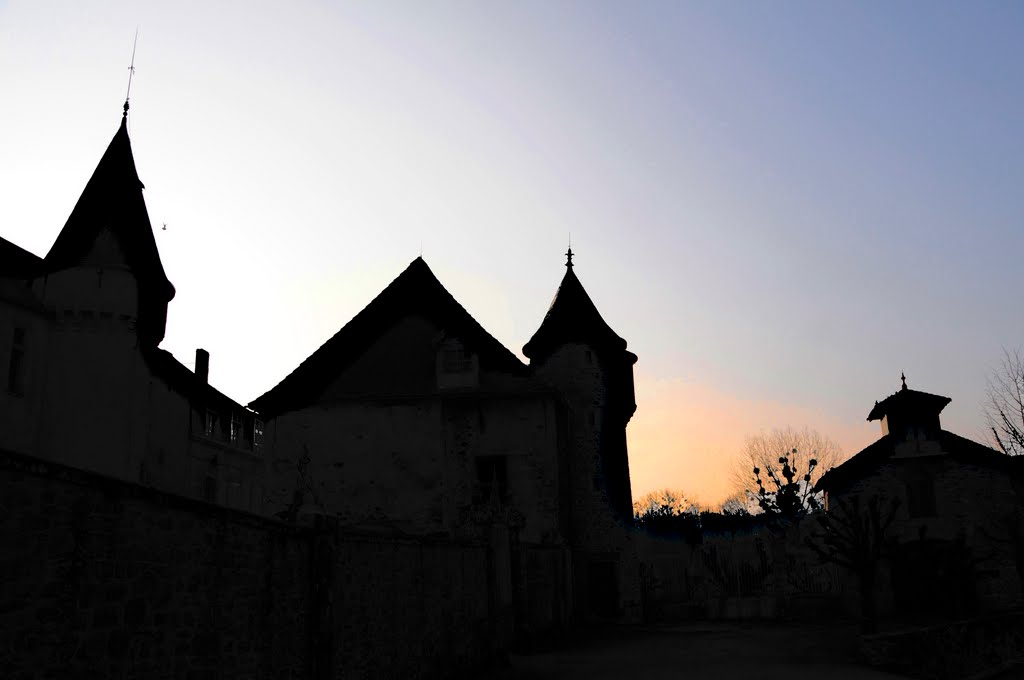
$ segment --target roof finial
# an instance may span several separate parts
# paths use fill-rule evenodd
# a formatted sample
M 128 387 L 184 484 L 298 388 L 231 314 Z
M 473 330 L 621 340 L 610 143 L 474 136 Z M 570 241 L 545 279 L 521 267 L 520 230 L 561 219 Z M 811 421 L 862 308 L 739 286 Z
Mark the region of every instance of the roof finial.
M 902 386 L 901 391 L 905 391 L 908 389 L 907 387 L 905 374 L 902 371 L 901 374 Z
M 123 118 L 126 119 L 129 108 L 129 101 L 132 78 L 135 70 L 134 63 L 134 59 L 137 45 L 138 27 L 137 27 L 133 44 L 133 51 L 131 61 L 129 68 L 129 76 L 126 97 L 123 107 Z
M 570 246 L 566 254 L 567 258 L 566 265 L 565 265 L 568 269 L 572 269 L 573 265 L 572 259 L 573 255 L 573 251 L 572 251 Z

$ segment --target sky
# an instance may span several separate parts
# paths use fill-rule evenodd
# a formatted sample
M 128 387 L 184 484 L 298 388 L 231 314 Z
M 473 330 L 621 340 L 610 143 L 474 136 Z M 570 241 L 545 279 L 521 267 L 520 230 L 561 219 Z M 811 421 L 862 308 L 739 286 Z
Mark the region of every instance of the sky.
M 668 485 L 710 504 L 729 494 L 727 469 L 748 436 L 777 426 L 816 427 L 852 454 L 879 436 L 878 424 L 864 421 L 873 403 L 898 389 L 904 371 L 910 387 L 951 397 L 943 427 L 978 440 L 986 437 L 982 411 L 986 379 L 1006 349 L 1024 345 L 1021 256 L 1024 242 L 1024 5 L 1008 2 L 494 2 L 0 2 L 0 236 L 42 256 L 54 241 L 120 121 L 136 28 L 139 32 L 128 129 L 165 270 L 176 288 L 163 347 L 191 367 L 197 346 L 211 351 L 210 382 L 244 404 L 271 388 L 359 311 L 421 253 L 443 284 L 489 332 L 517 354 L 539 325 L 564 272 L 564 253 L 571 237 L 576 273 L 606 320 L 640 358 L 635 367 L 637 411 L 628 428 L 633 496 Z

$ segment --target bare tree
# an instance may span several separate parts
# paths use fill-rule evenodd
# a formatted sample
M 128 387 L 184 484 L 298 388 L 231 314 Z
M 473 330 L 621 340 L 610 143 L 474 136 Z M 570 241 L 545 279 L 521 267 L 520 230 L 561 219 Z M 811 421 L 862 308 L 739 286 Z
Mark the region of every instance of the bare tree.
M 1003 358 L 1000 365 L 988 376 L 984 412 L 992 437 L 990 444 L 1009 455 L 1024 455 L 1024 360 L 1020 349 L 1008 350 L 1004 349 Z
M 784 427 L 748 437 L 741 452 L 732 463 L 730 476 L 735 492 L 746 497 L 750 494 L 757 495 L 758 487 L 753 469 L 758 467 L 767 476 L 782 476 L 782 468 L 779 463 L 780 457 L 786 457 L 790 468 L 811 472 L 811 478 L 807 483 L 812 488 L 823 473 L 842 462 L 845 457 L 840 445 L 827 436 L 808 427 L 798 430 L 792 427 Z M 809 464 L 812 459 L 818 461 L 814 467 Z
M 892 528 L 900 502 L 894 499 L 884 502 L 878 496 L 872 496 L 863 503 L 857 495 L 851 498 L 833 503 L 827 512 L 819 514 L 816 518 L 820 526 L 820 533 L 814 537 L 805 537 L 805 543 L 823 562 L 836 564 L 852 572 L 857 581 L 861 599 L 862 626 L 863 632 L 874 632 L 877 628 L 877 617 L 875 605 L 875 588 L 879 565 L 889 552 Z
M 698 505 L 682 491 L 666 488 L 650 492 L 633 502 L 634 516 L 638 518 L 647 515 L 657 514 L 674 515 L 680 515 L 686 513 L 691 513 L 699 511 Z

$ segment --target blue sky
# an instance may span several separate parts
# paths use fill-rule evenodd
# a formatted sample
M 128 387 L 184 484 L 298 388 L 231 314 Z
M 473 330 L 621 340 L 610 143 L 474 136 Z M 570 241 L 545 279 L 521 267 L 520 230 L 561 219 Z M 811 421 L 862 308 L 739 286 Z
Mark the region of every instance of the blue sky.
M 41 255 L 48 250 L 118 124 L 134 32 L 140 27 L 130 131 L 167 274 L 177 287 L 164 346 L 188 364 L 197 345 L 212 351 L 211 380 L 244 403 L 271 387 L 369 301 L 420 252 L 448 288 L 491 333 L 517 353 L 536 328 L 559 282 L 570 231 L 579 276 L 607 320 L 637 354 L 638 412 L 629 428 L 634 493 L 668 483 L 711 502 L 725 494 L 720 472 L 747 435 L 771 426 L 810 425 L 834 436 L 852 453 L 878 435 L 864 419 L 873 402 L 896 390 L 904 370 L 912 387 L 953 397 L 943 417 L 946 428 L 981 439 L 984 379 L 1005 348 L 1024 344 L 1020 255 L 1024 248 L 1024 8 L 1014 3 L 466 2 L 404 3 L 5 2 L 0 14 L 0 235 Z

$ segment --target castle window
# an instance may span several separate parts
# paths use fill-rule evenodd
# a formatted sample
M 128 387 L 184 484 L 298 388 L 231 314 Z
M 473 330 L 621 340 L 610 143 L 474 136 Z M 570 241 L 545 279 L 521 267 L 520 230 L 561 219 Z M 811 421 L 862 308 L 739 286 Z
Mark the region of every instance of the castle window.
M 476 458 L 476 469 L 478 489 L 478 501 L 486 503 L 492 501 L 505 501 L 508 495 L 507 472 L 507 456 L 483 456 Z
M 204 426 L 204 436 L 209 437 L 213 437 L 215 427 L 216 417 L 215 412 L 211 410 L 206 411 Z
M 26 333 L 24 328 L 14 328 L 13 337 L 8 369 L 8 391 L 13 394 L 18 395 L 22 395 L 24 391 L 25 337 Z

